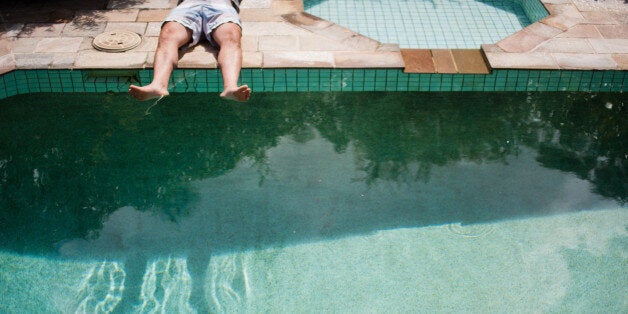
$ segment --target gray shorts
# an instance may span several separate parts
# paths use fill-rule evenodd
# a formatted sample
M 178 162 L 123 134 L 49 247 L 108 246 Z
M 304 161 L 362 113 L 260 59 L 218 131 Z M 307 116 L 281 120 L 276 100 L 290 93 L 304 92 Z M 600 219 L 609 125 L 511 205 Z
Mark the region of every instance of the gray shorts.
M 171 21 L 176 21 L 192 31 L 192 41 L 187 45 L 182 48 L 188 48 L 197 44 L 200 40 L 203 33 L 212 46 L 218 47 L 217 43 L 212 39 L 211 33 L 219 26 L 225 23 L 232 22 L 242 27 L 238 13 L 228 0 L 187 0 L 182 3 L 171 11 L 164 21 L 164 23 Z

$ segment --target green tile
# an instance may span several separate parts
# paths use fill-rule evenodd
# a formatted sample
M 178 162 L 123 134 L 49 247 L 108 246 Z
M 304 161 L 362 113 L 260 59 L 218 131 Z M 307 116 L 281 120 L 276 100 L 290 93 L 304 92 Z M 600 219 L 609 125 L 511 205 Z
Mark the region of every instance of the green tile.
M 363 83 L 362 90 L 365 91 L 373 91 L 375 88 L 375 82 L 370 80 L 364 80 Z
M 605 72 L 603 71 L 596 71 L 592 72 L 592 77 L 591 81 L 592 83 L 596 83 L 598 85 L 602 85 L 603 81 L 604 83 Z
M 28 79 L 37 79 L 37 76 L 35 71 L 33 70 L 25 70 L 25 77 Z
M 626 75 L 624 71 L 496 70 L 489 75 L 469 74 L 407 74 L 398 69 L 243 69 L 240 75 L 240 84 L 247 84 L 256 92 L 360 91 L 543 91 L 624 91 Z M 87 71 L 53 70 L 19 70 L 0 75 L 0 94 L 2 98 L 17 94 L 36 92 L 102 92 L 107 91 L 126 92 L 131 79 L 127 77 L 117 76 L 89 76 Z M 219 70 L 179 69 L 174 71 L 170 81 L 170 89 L 175 92 L 219 92 L 222 88 L 222 76 Z M 152 70 L 141 70 L 136 73 L 139 83 L 149 81 L 152 76 Z
M 349 69 L 342 69 L 340 73 L 341 91 L 352 91 L 352 84 L 353 80 L 352 75 L 353 71 Z

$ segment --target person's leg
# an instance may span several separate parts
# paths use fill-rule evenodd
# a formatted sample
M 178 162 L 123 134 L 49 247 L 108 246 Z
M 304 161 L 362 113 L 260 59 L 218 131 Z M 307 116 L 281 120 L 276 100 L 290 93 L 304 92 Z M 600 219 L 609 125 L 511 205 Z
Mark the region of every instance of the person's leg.
M 178 61 L 178 48 L 190 42 L 192 35 L 192 31 L 179 23 L 170 21 L 164 24 L 161 30 L 157 48 L 155 53 L 154 64 L 154 74 L 152 82 L 148 85 L 142 87 L 133 85 L 129 86 L 129 93 L 135 98 L 139 100 L 146 100 L 168 95 L 168 83 L 170 76 Z
M 241 34 L 241 29 L 237 24 L 228 22 L 221 25 L 214 29 L 211 35 L 216 44 L 220 47 L 217 60 L 222 73 L 223 81 L 223 92 L 219 95 L 226 99 L 241 101 L 246 101 L 250 98 L 251 90 L 247 85 L 238 86 L 238 80 L 242 65 Z

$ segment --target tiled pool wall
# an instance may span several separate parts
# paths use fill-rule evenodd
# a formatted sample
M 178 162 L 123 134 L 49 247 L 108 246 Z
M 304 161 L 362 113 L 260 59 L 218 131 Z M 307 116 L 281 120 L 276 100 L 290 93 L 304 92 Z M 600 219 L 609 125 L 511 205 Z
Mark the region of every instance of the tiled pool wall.
M 515 3 L 521 6 L 526 15 L 532 23 L 536 22 L 550 15 L 542 3 L 538 0 L 511 0 Z
M 306 69 L 242 69 L 240 81 L 247 84 L 256 92 L 387 91 L 393 92 L 406 91 L 429 92 L 470 91 L 575 91 L 598 92 L 623 92 L 626 85 L 626 71 L 576 71 L 554 70 L 495 70 L 490 74 L 413 74 L 405 73 L 400 69 L 325 69 L 310 68 Z M 0 99 L 19 94 L 46 92 L 126 92 L 130 83 L 145 85 L 149 83 L 152 77 L 152 70 L 17 70 L 0 76 Z M 219 70 L 179 69 L 172 74 L 170 86 L 171 92 L 219 92 L 222 88 L 222 78 Z

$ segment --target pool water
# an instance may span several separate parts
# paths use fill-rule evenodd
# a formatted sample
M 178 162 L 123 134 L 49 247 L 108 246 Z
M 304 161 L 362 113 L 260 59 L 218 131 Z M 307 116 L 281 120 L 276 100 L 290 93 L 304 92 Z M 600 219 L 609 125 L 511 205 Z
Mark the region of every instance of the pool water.
M 394 1 L 363 0 L 359 1 L 351 0 L 304 0 L 305 11 L 311 14 L 336 23 L 366 36 L 384 43 L 396 43 L 402 48 L 478 49 L 483 44 L 495 43 L 529 25 L 547 13 L 536 0 L 515 1 L 493 0 L 442 0 L 438 1 L 416 0 Z M 522 1 L 528 9 L 521 5 Z
M 135 102 L 123 94 L 34 94 L 9 97 L 0 103 L 0 312 L 212 312 L 221 313 L 244 312 L 497 312 L 626 312 L 628 244 L 626 125 L 628 121 L 622 93 L 351 93 L 256 93 L 249 104 L 225 102 L 213 94 L 173 94 L 156 104 Z

